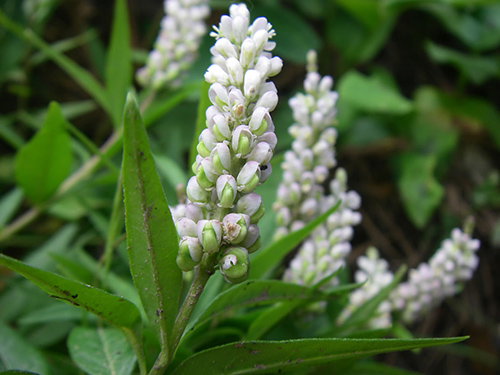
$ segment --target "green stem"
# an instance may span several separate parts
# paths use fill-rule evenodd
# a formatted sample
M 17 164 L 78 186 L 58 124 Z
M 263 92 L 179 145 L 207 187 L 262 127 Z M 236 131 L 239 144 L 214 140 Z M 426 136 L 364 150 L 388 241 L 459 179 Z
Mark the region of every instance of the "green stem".
M 214 273 L 214 269 L 217 263 L 217 254 L 204 254 L 203 258 L 200 264 L 196 269 L 194 278 L 186 297 L 175 320 L 173 333 L 170 342 L 170 359 L 172 358 L 183 334 L 194 309 L 209 279 Z
M 122 331 L 133 349 L 135 354 L 138 361 L 139 369 L 141 375 L 147 375 L 147 367 L 143 347 L 141 341 L 137 337 L 132 330 L 126 328 L 122 328 Z

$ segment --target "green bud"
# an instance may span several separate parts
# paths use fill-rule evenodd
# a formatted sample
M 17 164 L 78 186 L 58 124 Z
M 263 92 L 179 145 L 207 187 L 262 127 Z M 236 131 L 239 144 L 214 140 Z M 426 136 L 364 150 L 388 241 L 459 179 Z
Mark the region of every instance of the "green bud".
M 246 249 L 241 247 L 232 247 L 227 249 L 224 253 L 224 255 L 220 261 L 219 266 L 220 270 L 224 277 L 226 281 L 232 284 L 236 284 L 244 281 L 247 279 L 249 271 L 249 262 L 248 253 Z

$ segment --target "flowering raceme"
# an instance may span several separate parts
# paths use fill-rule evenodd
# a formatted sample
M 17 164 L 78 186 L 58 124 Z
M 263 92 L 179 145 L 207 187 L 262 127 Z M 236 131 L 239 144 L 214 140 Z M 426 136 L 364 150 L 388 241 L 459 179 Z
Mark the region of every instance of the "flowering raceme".
M 180 76 L 189 68 L 196 58 L 198 48 L 202 37 L 205 33 L 206 29 L 204 21 L 210 13 L 210 9 L 207 4 L 207 0 L 164 0 L 165 17 L 161 20 L 160 31 L 153 49 L 150 53 L 146 66 L 137 71 L 137 80 L 143 86 L 150 86 L 154 89 L 158 89 L 168 85 L 177 87 L 180 83 Z
M 205 79 L 210 83 L 209 98 L 212 104 L 206 111 L 206 127 L 200 135 L 197 147 L 198 154 L 192 168 L 194 175 L 188 182 L 186 190 L 187 204 L 175 209 L 174 216 L 179 217 L 176 226 L 181 241 L 177 262 L 182 271 L 189 271 L 198 265 L 204 256 L 216 255 L 220 257 L 219 268 L 227 281 L 233 283 L 240 282 L 247 278 L 249 266 L 248 255 L 260 248 L 260 236 L 257 224 L 264 213 L 261 197 L 252 191 L 267 179 L 271 172 L 270 160 L 277 142 L 270 113 L 277 106 L 278 98 L 275 84 L 266 80 L 279 73 L 282 67 L 282 59 L 272 56 L 271 52 L 276 44 L 269 40 L 276 34 L 265 17 L 259 17 L 250 25 L 250 14 L 245 4 L 231 6 L 228 15 L 222 16 L 220 23 L 210 35 L 216 38 L 216 43 L 211 49 L 213 63 L 206 72 Z
M 455 295 L 458 291 L 458 286 L 471 278 L 478 264 L 478 259 L 476 252 L 480 246 L 479 240 L 471 238 L 469 234 L 463 232 L 456 227 L 451 233 L 451 237 L 443 241 L 441 246 L 431 258 L 428 263 L 422 263 L 415 269 L 410 269 L 408 281 L 401 283 L 393 290 L 388 299 L 382 302 L 377 309 L 377 315 L 367 323 L 372 328 L 382 328 L 390 326 L 392 322 L 391 313 L 400 314 L 403 322 L 409 324 L 417 320 L 448 297 Z M 340 320 L 347 318 L 354 310 L 376 294 L 393 280 L 393 275 L 388 269 L 388 264 L 385 260 L 380 258 L 378 252 L 374 249 L 369 249 L 366 256 L 359 257 L 357 261 L 359 269 L 355 274 L 356 282 L 366 282 L 351 294 L 348 307 L 343 311 Z
M 329 184 L 330 194 L 326 194 L 323 184 L 328 178 L 330 169 L 336 165 L 334 149 L 337 133 L 333 126 L 335 121 L 337 93 L 332 91 L 333 79 L 329 76 L 322 77 L 317 73 L 315 52 L 311 51 L 308 55 L 308 73 L 304 82 L 305 94 L 299 93 L 288 102 L 292 109 L 295 122 L 288 130 L 294 139 L 291 150 L 284 154 L 283 172 L 283 180 L 278 189 L 276 202 L 273 207 L 276 211 L 278 228 L 275 234 L 277 238 L 299 229 L 309 222 L 341 201 L 340 207 L 327 220 L 323 225 L 319 226 L 303 244 L 296 257 L 292 261 L 284 276 L 285 281 L 306 285 L 312 285 L 331 274 L 345 264 L 344 258 L 350 251 L 351 247 L 349 242 L 353 234 L 352 226 L 360 223 L 361 215 L 355 211 L 360 205 L 360 197 L 355 191 L 347 191 L 347 175 L 342 167 L 336 170 L 335 177 Z

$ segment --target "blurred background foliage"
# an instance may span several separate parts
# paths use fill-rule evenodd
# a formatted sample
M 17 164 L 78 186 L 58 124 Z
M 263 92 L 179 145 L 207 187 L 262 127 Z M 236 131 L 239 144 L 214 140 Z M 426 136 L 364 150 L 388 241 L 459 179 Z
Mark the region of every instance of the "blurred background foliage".
M 265 15 L 276 29 L 276 54 L 284 59 L 284 70 L 276 79 L 281 101 L 274 115 L 279 141 L 273 180 L 260 190 L 270 208 L 280 176 L 279 156 L 292 142 L 286 128 L 293 122 L 286 100 L 300 89 L 305 75 L 305 54 L 310 49 L 318 49 L 320 73 L 333 75 L 340 98 L 338 104 L 338 161 L 348 172 L 351 188 L 358 191 L 363 199 L 361 227 L 356 229 L 350 264 L 372 243 L 395 268 L 406 262 L 410 268 L 428 259 L 441 240 L 470 214 L 476 218 L 476 237 L 482 241 L 479 270 L 462 293 L 410 329 L 417 336 L 472 335 L 466 345 L 386 356 L 380 360 L 422 373 L 494 373 L 500 344 L 500 279 L 494 276 L 500 261 L 500 96 L 498 92 L 500 73 L 500 1 L 489 0 L 256 0 L 247 3 L 253 16 Z M 85 0 L 0 0 L 0 8 L 6 17 L 0 17 L 0 196 L 0 245 L 2 251 L 44 269 L 53 270 L 85 282 L 103 285 L 116 293 L 131 295 L 121 220 L 113 219 L 117 173 L 120 167 L 119 148 L 109 153 L 84 181 L 61 191 L 59 184 L 92 157 L 119 123 L 120 101 L 107 111 L 99 102 L 99 85 L 93 87 L 87 76 L 68 75 L 60 56 L 66 56 L 109 88 L 109 51 L 113 14 L 113 1 Z M 42 356 L 49 359 L 52 374 L 67 374 L 74 370 L 64 355 L 65 338 L 82 314 L 51 299 L 32 285 L 0 268 L 0 352 L 5 353 L 7 339 L 17 344 L 21 353 L 33 352 L 34 368 L 46 368 Z M 200 56 L 187 77 L 184 91 L 163 92 L 154 100 L 146 117 L 150 126 L 151 143 L 169 203 L 176 202 L 175 185 L 187 182 L 189 150 L 196 122 L 200 80 L 209 63 L 211 40 L 207 35 L 200 49 Z M 163 13 L 161 0 L 128 0 L 132 50 L 122 49 L 115 56 L 130 54 L 135 68 L 143 65 L 156 36 Z M 40 165 L 57 165 L 60 172 L 38 186 L 22 181 L 34 173 L 46 176 L 44 170 L 26 171 L 24 159 L 32 160 L 29 149 L 15 155 L 29 140 L 31 148 L 55 147 L 51 158 L 38 161 Z M 228 8 L 229 0 L 213 0 L 210 25 Z M 262 235 L 269 240 L 275 226 L 272 212 L 269 208 Z M 5 19 L 16 22 L 24 31 L 23 38 L 5 29 Z M 132 77 L 126 70 L 112 83 L 128 86 Z M 98 262 L 109 264 L 110 273 L 95 273 Z M 36 34 L 50 46 L 47 50 L 33 41 Z M 45 121 L 54 124 L 32 138 Z M 48 141 L 62 136 L 61 147 Z M 71 133 L 70 149 L 64 138 Z

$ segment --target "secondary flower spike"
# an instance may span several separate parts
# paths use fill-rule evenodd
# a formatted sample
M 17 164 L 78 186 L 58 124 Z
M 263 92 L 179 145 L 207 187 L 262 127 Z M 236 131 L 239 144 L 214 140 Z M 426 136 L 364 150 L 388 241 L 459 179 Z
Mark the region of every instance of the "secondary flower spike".
M 206 31 L 204 20 L 208 17 L 210 10 L 206 0 L 164 0 L 165 15 L 161 22 L 159 33 L 154 45 L 154 49 L 150 52 L 146 66 L 137 71 L 137 80 L 143 86 L 151 86 L 154 90 L 167 86 L 178 86 L 182 75 L 192 64 L 195 60 L 201 39 Z
M 299 93 L 289 101 L 295 122 L 288 130 L 294 139 L 291 150 L 285 153 L 283 165 L 283 179 L 279 187 L 276 202 L 273 207 L 277 213 L 278 228 L 275 234 L 276 238 L 299 229 L 341 201 L 341 205 L 327 220 L 324 224 L 319 226 L 303 244 L 284 275 L 285 281 L 306 285 L 313 285 L 334 272 L 345 264 L 345 258 L 351 250 L 350 240 L 353 234 L 352 226 L 360 223 L 361 215 L 356 211 L 360 205 L 360 197 L 356 192 L 347 190 L 347 174 L 341 167 L 336 170 L 335 177 L 329 184 L 329 195 L 323 186 L 336 162 L 334 148 L 337 136 L 336 130 L 333 126 L 335 121 L 337 93 L 332 91 L 333 79 L 329 76 L 321 77 L 317 72 L 315 51 L 308 53 L 308 73 L 304 82 L 305 93 Z M 331 283 L 335 283 L 337 279 L 332 279 Z
M 208 95 L 212 104 L 206 111 L 206 127 L 200 135 L 197 147 L 198 154 L 192 168 L 194 175 L 188 182 L 186 190 L 187 200 L 185 207 L 176 208 L 178 234 L 181 238 L 181 251 L 177 259 L 179 267 L 185 271 L 191 270 L 199 264 L 203 257 L 218 253 L 219 259 L 219 269 L 227 281 L 233 283 L 242 282 L 248 275 L 249 267 L 248 254 L 260 248 L 260 238 L 257 224 L 264 212 L 261 197 L 252 191 L 267 179 L 271 170 L 270 161 L 277 141 L 270 112 L 276 107 L 278 97 L 275 85 L 267 79 L 278 74 L 283 66 L 280 57 L 273 57 L 271 53 L 276 44 L 270 40 L 276 34 L 265 17 L 260 17 L 250 24 L 250 15 L 246 5 L 240 4 L 229 7 L 229 15 L 222 16 L 219 24 L 211 34 L 217 41 L 211 49 L 212 63 L 205 75 L 205 80 L 211 84 Z

